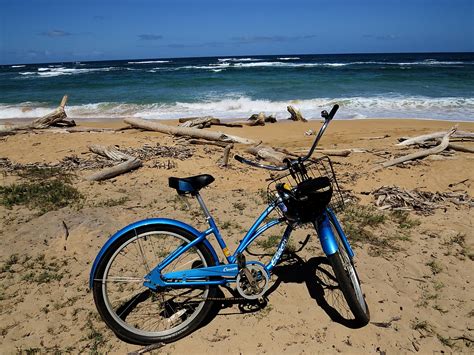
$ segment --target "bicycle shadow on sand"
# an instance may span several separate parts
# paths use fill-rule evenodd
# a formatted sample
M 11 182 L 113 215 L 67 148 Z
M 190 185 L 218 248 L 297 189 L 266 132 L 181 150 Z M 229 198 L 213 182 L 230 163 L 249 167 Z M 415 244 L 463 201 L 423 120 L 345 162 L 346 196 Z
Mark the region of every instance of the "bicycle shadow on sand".
M 308 260 L 304 260 L 295 253 L 285 253 L 279 263 L 272 272 L 277 278 L 270 286 L 263 301 L 255 301 L 247 300 L 245 301 L 229 299 L 220 301 L 214 301 L 213 307 L 199 328 L 206 326 L 218 315 L 221 310 L 232 307 L 237 304 L 240 312 L 230 313 L 226 313 L 226 315 L 240 314 L 257 312 L 263 309 L 267 306 L 268 302 L 267 296 L 276 291 L 282 283 L 292 283 L 305 284 L 309 294 L 324 311 L 329 316 L 331 320 L 352 329 L 360 328 L 362 326 L 356 322 L 349 308 L 339 287 L 338 282 L 326 257 L 313 257 Z M 225 297 L 223 292 L 220 288 L 218 292 L 218 297 Z

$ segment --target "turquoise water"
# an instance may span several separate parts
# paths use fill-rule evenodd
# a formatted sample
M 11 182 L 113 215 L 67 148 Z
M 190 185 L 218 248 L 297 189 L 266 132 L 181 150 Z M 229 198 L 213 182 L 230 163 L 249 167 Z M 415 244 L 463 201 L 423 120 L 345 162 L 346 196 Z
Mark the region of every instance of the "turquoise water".
M 155 119 L 210 115 L 218 117 L 243 118 L 260 111 L 282 118 L 287 118 L 286 106 L 293 103 L 307 118 L 317 118 L 321 109 L 328 109 L 334 102 L 342 105 L 338 118 L 407 117 L 474 121 L 474 53 L 424 53 L 419 54 L 300 55 L 194 58 L 63 63 L 0 66 L 0 118 L 35 117 L 48 112 L 57 105 L 63 94 L 70 94 L 67 112 L 71 118 L 91 117 L 95 118 L 132 116 Z

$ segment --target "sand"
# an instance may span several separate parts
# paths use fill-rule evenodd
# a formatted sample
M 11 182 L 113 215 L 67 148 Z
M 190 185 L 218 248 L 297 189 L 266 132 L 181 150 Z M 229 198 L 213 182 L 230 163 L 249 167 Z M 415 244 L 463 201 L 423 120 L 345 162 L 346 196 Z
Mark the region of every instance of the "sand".
M 474 306 L 472 288 L 473 215 L 470 208 L 447 203 L 431 216 L 420 216 L 411 211 L 410 218 L 417 221 L 414 226 L 404 229 L 395 223 L 386 211 L 387 222 L 367 229 L 379 238 L 389 241 L 390 246 L 376 249 L 366 241 L 355 243 L 356 264 L 371 313 L 371 324 L 359 329 L 351 329 L 324 305 L 331 302 L 331 292 L 322 290 L 316 281 L 314 267 L 324 267 L 324 257 L 316 237 L 311 229 L 299 230 L 292 243 L 296 244 L 312 233 L 311 241 L 292 262 L 283 263 L 271 281 L 273 291 L 268 296 L 268 306 L 256 312 L 242 313 L 236 305 L 228 304 L 220 309 L 215 317 L 192 334 L 155 352 L 160 353 L 325 353 L 472 352 Z M 193 200 L 191 213 L 175 198 L 176 193 L 167 187 L 167 177 L 211 173 L 217 180 L 201 194 L 219 223 L 231 226 L 222 231 L 232 251 L 245 230 L 264 207 L 260 194 L 266 187 L 267 172 L 241 165 L 233 159 L 228 169 L 219 168 L 216 163 L 222 155 L 222 148 L 199 146 L 190 159 L 176 161 L 177 167 L 169 170 L 154 168 L 147 162 L 138 170 L 101 183 L 84 181 L 91 171 L 78 171 L 74 183 L 84 197 L 81 203 L 45 213 L 19 206 L 10 209 L 0 206 L 0 354 L 32 350 L 92 351 L 125 353 L 141 347 L 119 341 L 98 317 L 88 285 L 89 270 L 96 254 L 112 233 L 131 222 L 148 217 L 165 217 L 183 220 L 202 229 L 206 226 Z M 431 192 L 465 191 L 474 196 L 474 155 L 457 152 L 440 160 L 426 159 L 415 164 L 374 171 L 374 167 L 383 160 L 381 152 L 400 154 L 406 151 L 395 146 L 399 137 L 448 130 L 454 123 L 442 121 L 385 119 L 378 120 L 333 121 L 321 142 L 323 148 L 361 148 L 369 151 L 332 159 L 341 184 L 365 206 L 374 205 L 374 198 L 369 192 L 384 185 L 394 185 L 408 189 L 418 188 Z M 0 139 L 0 157 L 19 163 L 55 163 L 69 155 L 88 156 L 87 144 L 117 145 L 121 147 L 140 147 L 146 144 L 175 145 L 174 138 L 159 133 L 129 130 L 116 133 L 26 133 Z M 295 151 L 309 148 L 314 137 L 303 135 L 308 129 L 319 130 L 320 121 L 305 123 L 284 122 L 263 127 L 225 128 L 219 130 Z M 84 126 L 121 127 L 121 121 L 83 122 Z M 20 178 L 13 174 L 3 174 L 1 186 L 17 182 Z M 47 269 L 58 278 L 40 281 L 35 277 Z M 461 122 L 458 129 L 474 131 L 474 123 Z M 390 137 L 372 140 L 364 138 L 385 135 Z M 68 227 L 69 235 L 66 241 L 63 221 Z M 237 146 L 233 151 L 243 153 L 244 147 Z

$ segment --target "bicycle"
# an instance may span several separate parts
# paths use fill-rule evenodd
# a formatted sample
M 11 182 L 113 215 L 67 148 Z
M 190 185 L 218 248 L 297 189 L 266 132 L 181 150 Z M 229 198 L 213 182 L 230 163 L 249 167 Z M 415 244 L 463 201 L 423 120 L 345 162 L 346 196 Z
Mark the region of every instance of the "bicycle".
M 120 339 L 132 343 L 144 345 L 160 342 L 173 342 L 193 332 L 205 318 L 216 298 L 218 287 L 234 285 L 236 293 L 244 299 L 255 300 L 263 298 L 268 289 L 271 272 L 280 260 L 293 230 L 300 225 L 312 223 L 317 232 L 323 250 L 331 265 L 340 288 L 356 322 L 362 326 L 369 322 L 370 315 L 353 261 L 354 253 L 335 214 L 344 204 L 331 162 L 328 157 L 310 159 L 325 130 L 340 106 L 335 105 L 329 114 L 324 110 L 321 115 L 325 120 L 307 155 L 294 159 L 285 159 L 286 166 L 265 165 L 236 155 L 235 159 L 242 163 L 274 171 L 286 171 L 284 175 L 273 179 L 268 188 L 270 199 L 269 204 L 247 232 L 233 254 L 231 254 L 199 192 L 214 181 L 213 176 L 207 174 L 184 178 L 169 177 L 169 186 L 177 190 L 178 195 L 190 195 L 196 198 L 210 227 L 202 232 L 180 221 L 163 218 L 153 218 L 136 222 L 115 233 L 102 248 L 93 263 L 89 282 L 97 309 L 103 320 Z M 266 265 L 258 261 L 247 261 L 244 252 L 264 231 L 286 222 L 286 227 L 274 255 Z M 225 257 L 225 262 L 221 262 L 207 238 L 210 234 L 214 235 Z M 279 212 L 278 217 L 266 222 L 267 217 L 275 210 Z

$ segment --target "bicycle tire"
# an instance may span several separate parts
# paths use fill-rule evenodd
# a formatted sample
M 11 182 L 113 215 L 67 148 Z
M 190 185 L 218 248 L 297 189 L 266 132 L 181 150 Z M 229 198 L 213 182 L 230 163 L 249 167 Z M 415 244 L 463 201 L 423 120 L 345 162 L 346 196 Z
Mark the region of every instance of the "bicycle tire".
M 213 302 L 205 298 L 215 297 L 217 290 L 215 286 L 204 286 L 189 288 L 165 288 L 153 291 L 143 285 L 144 277 L 160 260 L 151 261 L 154 257 L 162 259 L 178 246 L 190 242 L 196 238 L 192 233 L 172 225 L 156 225 L 137 228 L 125 234 L 112 244 L 98 264 L 93 283 L 93 296 L 98 311 L 103 320 L 120 339 L 133 344 L 146 345 L 161 342 L 167 343 L 175 341 L 194 331 L 210 311 Z M 204 244 L 200 243 L 175 259 L 163 272 L 215 265 L 211 252 Z M 157 252 L 158 247 L 168 247 L 169 251 Z M 153 244 L 157 239 L 161 244 Z M 197 296 L 189 296 L 197 291 Z M 184 301 L 180 303 L 180 297 L 184 297 Z M 124 265 L 119 265 L 122 260 Z M 138 322 L 144 324 L 139 326 Z M 117 291 L 117 298 L 114 292 Z
M 370 312 L 360 285 L 360 281 L 353 262 L 345 246 L 339 233 L 335 227 L 332 221 L 330 221 L 333 233 L 339 248 L 338 252 L 327 257 L 329 260 L 341 290 L 350 309 L 355 318 L 355 322 L 360 326 L 366 325 L 370 320 Z

